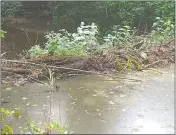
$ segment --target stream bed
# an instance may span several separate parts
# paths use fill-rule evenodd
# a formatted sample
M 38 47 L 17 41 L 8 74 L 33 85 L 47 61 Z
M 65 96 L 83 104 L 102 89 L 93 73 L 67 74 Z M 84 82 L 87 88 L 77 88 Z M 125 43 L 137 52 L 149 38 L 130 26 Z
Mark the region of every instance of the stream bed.
M 52 113 L 52 120 L 61 123 L 62 126 L 67 125 L 69 130 L 73 130 L 77 134 L 117 134 L 137 134 L 135 133 L 144 134 L 174 134 L 174 65 L 163 69 L 158 69 L 158 71 L 150 70 L 146 70 L 142 72 L 130 72 L 123 76 L 127 78 L 132 78 L 139 79 L 143 82 L 131 82 L 128 80 L 120 79 L 115 81 L 111 78 L 97 75 L 87 75 L 65 80 L 60 80 L 56 82 L 60 87 L 59 92 L 53 92 Z M 10 109 L 16 105 L 22 109 L 24 117 L 27 119 L 33 120 L 37 122 L 45 122 L 46 118 L 44 114 L 48 113 L 49 109 L 49 92 L 44 92 L 49 88 L 43 84 L 29 83 L 22 86 L 17 86 L 10 88 L 2 89 L 1 96 L 3 101 L 7 101 L 2 104 L 2 107 Z M 20 119 L 18 123 L 14 123 L 16 133 L 20 133 L 20 128 L 24 126 L 24 119 Z

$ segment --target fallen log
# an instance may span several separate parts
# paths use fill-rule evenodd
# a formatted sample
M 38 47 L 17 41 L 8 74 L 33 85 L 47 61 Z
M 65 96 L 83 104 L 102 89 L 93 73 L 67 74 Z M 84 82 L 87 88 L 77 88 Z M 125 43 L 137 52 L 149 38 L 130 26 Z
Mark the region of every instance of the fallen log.
M 96 74 L 104 76 L 108 76 L 114 78 L 125 79 L 133 81 L 139 82 L 142 80 L 133 79 L 122 77 L 110 75 L 100 73 L 92 71 L 88 71 L 84 70 L 71 68 L 65 67 L 60 67 L 48 65 L 34 63 L 22 61 L 12 60 L 8 60 L 2 59 L 2 61 L 11 62 L 25 64 L 29 64 L 38 66 L 50 68 L 61 69 L 74 71 L 86 73 L 92 74 Z M 30 69 L 29 71 L 31 72 Z
M 15 73 L 20 74 L 30 74 L 31 72 L 32 71 L 28 69 L 14 68 L 1 67 L 2 72 L 3 71 L 6 71 Z
M 157 61 L 156 61 L 145 66 L 144 69 L 149 68 L 151 66 L 160 62 L 165 62 L 167 60 L 159 60 Z

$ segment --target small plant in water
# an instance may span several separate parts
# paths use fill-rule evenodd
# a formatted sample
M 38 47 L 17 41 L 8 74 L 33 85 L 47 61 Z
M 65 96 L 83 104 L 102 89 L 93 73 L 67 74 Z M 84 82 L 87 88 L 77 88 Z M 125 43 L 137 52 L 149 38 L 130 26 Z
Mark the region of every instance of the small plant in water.
M 68 131 L 66 126 L 62 127 L 59 123 L 51 120 L 51 112 L 53 96 L 53 92 L 54 91 L 50 90 L 50 104 L 49 117 L 49 121 L 44 123 L 40 123 L 30 120 L 26 120 L 25 124 L 28 125 L 22 129 L 21 132 L 21 133 L 26 134 L 72 134 L 73 132 Z M 12 110 L 8 110 L 4 108 L 1 108 L 1 125 L 2 125 L 1 129 L 1 133 L 4 134 L 14 134 L 14 129 L 11 123 L 12 123 L 12 119 L 14 116 L 17 120 L 18 119 L 22 117 L 24 118 L 21 113 L 19 108 L 16 108 Z M 49 73 L 49 79 L 48 77 L 49 82 L 49 84 L 53 89 L 54 87 L 54 81 L 55 83 L 54 73 L 50 70 L 52 69 L 48 69 Z
M 22 116 L 19 110 L 19 108 L 15 108 L 12 110 L 8 110 L 4 108 L 1 108 L 1 127 L 2 125 L 1 130 L 1 134 L 14 134 L 14 130 L 11 123 L 12 123 L 12 119 L 14 116 L 17 120 Z
M 71 132 L 67 131 L 67 127 L 65 126 L 63 127 L 58 123 L 54 121 L 50 121 L 49 123 L 39 123 L 29 120 L 27 120 L 26 123 L 27 127 L 24 127 L 21 131 L 21 133 L 26 134 L 49 134 L 48 130 L 52 131 L 49 133 L 62 134 L 71 134 L 74 132 Z M 6 108 L 1 108 L 1 134 L 14 134 L 14 129 L 11 123 L 14 116 L 16 119 L 17 120 L 22 117 L 23 117 L 19 109 L 20 108 L 16 108 L 12 110 L 4 109 Z M 41 126 L 42 124 L 42 128 Z
M 1 38 L 5 38 L 5 34 L 8 32 L 1 30 Z

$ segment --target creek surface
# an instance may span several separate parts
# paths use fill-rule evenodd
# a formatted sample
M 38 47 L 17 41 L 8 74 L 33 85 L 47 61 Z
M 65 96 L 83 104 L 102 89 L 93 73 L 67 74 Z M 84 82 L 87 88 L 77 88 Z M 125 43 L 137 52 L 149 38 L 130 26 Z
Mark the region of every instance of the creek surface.
M 1 47 L 2 54 L 4 52 L 6 52 L 6 53 L 5 57 L 8 59 L 14 59 L 18 58 L 19 54 L 24 53 L 23 51 L 25 51 L 29 50 L 32 46 L 36 45 L 40 45 L 42 46 L 46 41 L 45 37 L 43 37 L 47 34 L 45 33 L 49 33 L 52 29 L 48 30 L 47 27 L 45 29 L 41 28 L 40 28 L 41 23 L 37 25 L 37 28 L 30 29 L 32 28 L 29 27 L 32 27 L 32 24 L 29 25 L 29 23 L 25 28 L 23 25 L 15 26 L 12 25 L 8 26 L 3 26 L 3 30 L 7 31 L 7 33 L 5 35 L 5 39 L 2 39 L 1 42 L 2 46 Z
M 119 80 L 113 81 L 112 78 L 95 75 L 87 75 L 65 80 L 61 80 L 57 82 L 60 87 L 59 92 L 53 92 L 52 113 L 52 120 L 61 123 L 61 125 L 67 125 L 69 130 L 73 130 L 75 133 L 108 134 L 108 133 L 125 134 L 137 133 L 142 134 L 158 133 L 165 134 L 174 134 L 174 67 L 173 65 L 164 69 L 159 69 L 156 71 L 150 70 L 146 70 L 142 72 L 131 72 L 121 75 L 130 78 L 134 78 L 142 80 L 142 82 L 131 82 L 128 80 Z M 2 104 L 2 107 L 9 108 L 16 106 L 20 107 L 25 118 L 39 122 L 46 122 L 44 112 L 48 114 L 50 101 L 48 100 L 49 92 L 45 92 L 48 88 L 48 86 L 35 83 L 31 84 L 29 83 L 23 86 L 17 86 L 10 88 L 2 89 L 2 101 L 6 101 L 11 102 Z M 17 123 L 14 123 L 16 133 L 20 133 L 20 127 L 24 127 L 24 119 L 20 119 Z

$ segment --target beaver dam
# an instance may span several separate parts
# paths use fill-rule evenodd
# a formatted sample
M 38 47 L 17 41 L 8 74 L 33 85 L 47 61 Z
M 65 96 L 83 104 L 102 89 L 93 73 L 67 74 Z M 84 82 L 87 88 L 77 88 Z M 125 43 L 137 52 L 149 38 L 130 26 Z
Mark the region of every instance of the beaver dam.
M 147 49 L 143 50 L 130 49 L 130 48 L 126 49 L 122 48 L 114 48 L 112 52 L 108 52 L 104 54 L 99 54 L 98 56 L 86 57 L 64 57 L 48 56 L 37 58 L 28 59 L 10 60 L 4 59 L 2 56 L 2 84 L 9 83 L 7 82 L 16 83 L 20 78 L 20 83 L 22 84 L 28 81 L 34 81 L 39 80 L 46 80 L 46 78 L 49 74 L 48 72 L 48 68 L 52 70 L 58 78 L 65 78 L 82 74 L 98 74 L 107 76 L 111 76 L 113 78 L 119 78 L 111 74 L 119 74 L 127 70 L 132 70 L 141 71 L 150 68 L 158 66 L 165 66 L 174 63 L 174 55 L 175 51 L 174 44 L 174 40 L 169 42 L 158 47 L 151 47 Z M 148 57 L 146 58 L 143 57 L 142 53 L 143 53 Z M 124 77 L 120 79 L 125 79 Z

